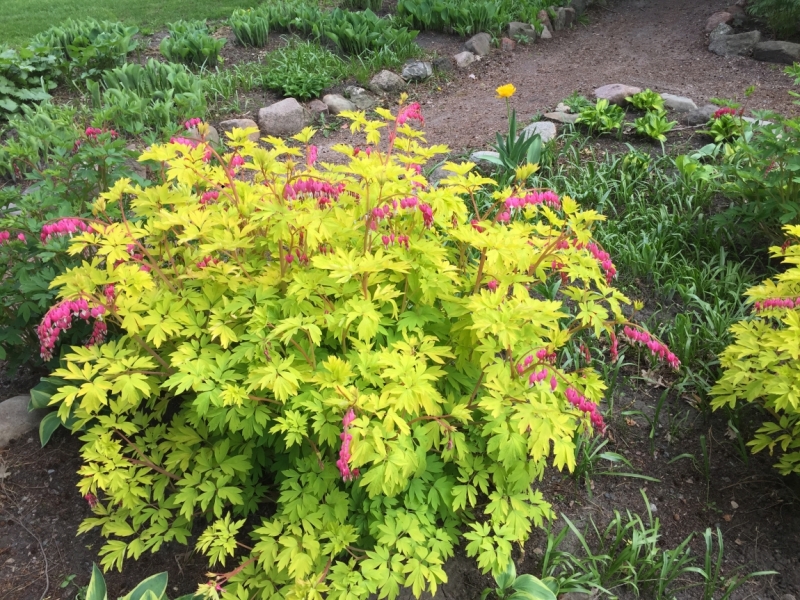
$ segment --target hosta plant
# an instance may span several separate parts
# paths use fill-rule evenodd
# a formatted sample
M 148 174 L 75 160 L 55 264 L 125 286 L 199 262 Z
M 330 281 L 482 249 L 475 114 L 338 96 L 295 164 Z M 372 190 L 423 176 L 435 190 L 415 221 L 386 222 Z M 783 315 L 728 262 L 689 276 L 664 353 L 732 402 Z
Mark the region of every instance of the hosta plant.
M 151 576 L 143 580 L 124 596 L 117 600 L 168 600 L 167 593 L 168 575 L 165 571 L 156 575 Z M 109 600 L 105 581 L 99 568 L 93 564 L 91 579 L 81 597 L 85 600 Z M 191 594 L 179 597 L 175 600 L 192 600 L 195 596 Z
M 212 37 L 204 21 L 178 21 L 169 25 L 169 35 L 163 39 L 160 45 L 160 53 L 171 61 L 178 62 L 197 67 L 204 67 L 208 68 L 216 66 L 219 60 L 219 54 L 227 40 Z
M 247 9 L 235 9 L 228 21 L 233 31 L 237 41 L 244 46 L 259 47 L 263 47 L 268 43 L 269 23 L 267 16 L 260 11 L 249 8 Z
M 591 132 L 608 133 L 621 130 L 623 124 L 625 112 L 619 105 L 611 104 L 605 99 L 598 99 L 595 105 L 590 105 L 583 108 L 580 113 L 576 122 L 585 125 Z
M 754 403 L 762 407 L 766 416 L 771 417 L 757 431 L 754 439 L 748 443 L 755 453 L 765 449 L 778 453 L 777 469 L 783 474 L 800 473 L 800 400 L 796 391 L 800 385 L 800 369 L 797 364 L 800 357 L 800 266 L 800 226 L 794 225 L 783 228 L 789 238 L 785 245 L 771 248 L 771 254 L 776 258 L 782 259 L 787 268 L 784 272 L 748 290 L 747 295 L 753 300 L 754 316 L 731 327 L 734 341 L 720 356 L 723 375 L 712 390 L 712 407 L 716 409 L 726 406 L 734 407 L 740 403 Z
M 634 129 L 638 134 L 646 136 L 663 143 L 667 140 L 666 134 L 673 129 L 677 122 L 668 120 L 665 111 L 649 111 L 643 116 L 634 120 Z
M 183 141 L 152 146 L 141 158 L 162 163 L 164 180 L 144 189 L 122 181 L 95 201 L 91 230 L 72 238 L 71 252 L 84 262 L 57 279 L 59 318 L 78 318 L 85 310 L 109 341 L 72 349 L 53 375 L 69 382 L 51 397 L 62 418 L 74 414 L 83 440 L 80 490 L 94 505 L 94 516 L 82 523 L 81 532 L 97 526 L 108 540 L 100 552 L 108 569 L 171 541 L 185 542 L 196 525 L 202 532 L 196 545 L 220 571 L 200 592 L 225 598 L 395 598 L 401 586 L 434 591 L 447 578 L 442 566 L 462 540 L 483 571 L 503 572 L 514 548 L 553 515 L 549 503 L 535 487 L 547 464 L 572 469 L 576 431 L 605 430 L 598 405 L 606 386 L 593 368 L 561 368 L 561 353 L 575 335 L 602 337 L 616 356 L 623 295 L 610 285 L 615 272 L 610 257 L 592 241 L 592 227 L 603 217 L 552 191 L 496 187 L 466 164 L 446 163 L 450 176 L 431 188 L 420 167 L 446 148 L 425 146 L 423 133 L 410 126 L 422 117 L 415 103 L 371 121 L 362 113 L 343 113 L 366 138 L 366 147 L 333 146 L 343 159 L 334 164 L 319 163 L 310 128 L 295 137 L 302 147 L 269 137 L 269 150 L 249 141 L 250 129 L 231 132 L 228 153 L 218 157 L 206 144 Z M 63 321 L 45 318 L 40 329 L 43 353 L 48 353 Z M 620 335 L 668 358 L 661 344 L 630 327 Z M 562 281 L 559 300 L 542 299 L 532 287 Z M 111 207 L 127 202 L 131 208 L 120 222 L 105 217 Z
M 659 112 L 664 110 L 664 101 L 660 94 L 649 89 L 646 89 L 629 97 L 626 97 L 626 101 L 630 103 L 637 109 L 647 111 L 657 111 Z

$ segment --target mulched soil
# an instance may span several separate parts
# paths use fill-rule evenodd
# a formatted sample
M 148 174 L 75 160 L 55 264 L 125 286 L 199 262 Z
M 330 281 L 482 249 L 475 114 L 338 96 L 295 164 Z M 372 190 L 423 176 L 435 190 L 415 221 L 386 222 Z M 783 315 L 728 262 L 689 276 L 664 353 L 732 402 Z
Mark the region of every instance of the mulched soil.
M 673 547 L 692 533 L 719 526 L 725 537 L 725 572 L 775 569 L 781 575 L 759 578 L 745 585 L 733 598 L 773 598 L 800 593 L 800 570 L 797 548 L 800 543 L 800 480 L 777 475 L 766 453 L 742 459 L 723 413 L 706 418 L 692 396 L 668 395 L 653 436 L 645 417 L 628 411 L 640 411 L 651 420 L 668 375 L 628 369 L 616 394 L 606 450 L 619 452 L 632 462 L 635 472 L 657 478 L 659 483 L 618 476 L 593 476 L 589 495 L 584 483 L 549 469 L 539 487 L 558 515 L 565 514 L 582 528 L 592 519 L 604 525 L 616 510 L 647 514 L 640 491 L 643 487 L 662 525 L 663 547 Z M 703 28 L 710 13 L 726 8 L 727 0 L 617 0 L 589 10 L 589 24 L 556 34 L 555 39 L 504 54 L 497 51 L 465 71 L 440 71 L 433 80 L 411 87 L 410 96 L 422 102 L 428 142 L 448 144 L 456 156 L 487 145 L 498 131 L 507 131 L 505 103 L 495 98 L 495 87 L 512 81 L 519 90 L 512 100 L 522 122 L 549 109 L 575 90 L 589 97 L 596 86 L 617 82 L 690 96 L 699 104 L 720 96 L 744 102 L 744 89 L 755 83 L 756 91 L 747 101 L 747 108 L 770 108 L 790 115 L 798 112 L 786 92 L 791 83 L 778 66 L 739 57 L 723 58 L 709 53 Z M 74 537 L 80 521 L 92 514 L 77 490 L 80 442 L 60 429 L 46 448 L 40 449 L 35 432 L 0 452 L 0 577 L 3 600 L 74 599 L 78 586 L 87 584 L 92 562 L 97 562 L 102 540 L 96 531 Z M 209 569 L 203 557 L 192 553 L 189 547 L 173 545 L 126 563 L 124 573 L 108 573 L 109 597 L 113 599 L 150 574 L 168 570 L 171 596 L 193 591 Z M 473 599 L 491 583 L 460 550 L 447 568 L 451 580 L 439 591 L 442 598 Z M 545 543 L 543 531 L 536 530 L 517 558 L 519 571 L 535 572 Z M 418 42 L 428 51 L 447 57 L 463 49 L 458 37 L 422 33 Z M 6 398 L 31 388 L 41 373 L 23 368 L 14 378 L 0 377 L 0 394 Z M 331 145 L 353 139 L 335 122 L 318 134 L 321 160 L 335 160 Z M 685 151 L 707 143 L 695 129 L 682 128 L 670 134 L 670 151 Z M 231 39 L 223 51 L 226 66 L 262 59 L 264 51 L 237 47 Z M 658 154 L 660 147 L 627 135 L 622 140 L 606 137 L 596 147 L 600 152 L 625 151 L 624 141 Z M 668 461 L 687 452 L 701 460 L 700 435 L 709 440 L 711 476 L 707 482 L 693 460 Z M 259 107 L 278 98 L 254 91 L 244 115 L 252 117 Z M 757 415 L 748 415 L 741 432 L 747 440 L 759 423 Z M 145 54 L 156 56 L 161 34 L 155 34 Z M 702 538 L 694 538 L 693 553 L 703 554 Z M 567 549 L 578 551 L 575 539 L 566 540 Z M 696 591 L 684 592 L 681 598 L 697 598 Z M 651 297 L 645 310 L 658 307 Z M 284 43 L 274 35 L 271 44 Z M 220 29 L 216 35 L 231 36 Z M 60 587 L 73 574 L 72 582 Z

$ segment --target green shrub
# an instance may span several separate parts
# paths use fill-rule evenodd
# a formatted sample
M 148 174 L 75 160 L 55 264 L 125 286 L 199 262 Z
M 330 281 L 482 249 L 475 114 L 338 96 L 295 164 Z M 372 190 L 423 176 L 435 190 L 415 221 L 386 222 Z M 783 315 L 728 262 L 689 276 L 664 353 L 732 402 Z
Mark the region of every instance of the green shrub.
M 217 65 L 220 52 L 227 40 L 211 37 L 205 21 L 178 21 L 169 25 L 169 36 L 163 39 L 160 45 L 160 52 L 170 61 L 178 62 L 197 67 L 213 67 Z
M 747 4 L 747 12 L 752 15 L 762 19 L 766 20 L 770 28 L 780 37 L 790 37 L 796 34 L 800 25 L 800 2 L 797 0 L 750 0 Z
M 322 91 L 338 81 L 346 71 L 347 65 L 338 57 L 314 42 L 296 42 L 269 54 L 266 63 L 266 72 L 262 79 L 264 86 L 286 96 L 306 100 L 318 97 Z
M 30 48 L 45 49 L 58 57 L 63 75 L 68 78 L 78 76 L 82 78 L 97 76 L 104 70 L 120 65 L 125 61 L 127 55 L 135 49 L 137 44 L 133 38 L 139 30 L 135 27 L 128 27 L 119 22 L 99 21 L 90 18 L 79 20 L 71 19 L 61 25 L 52 27 L 33 37 Z
M 634 127 L 636 132 L 663 143 L 667 140 L 666 133 L 672 130 L 677 123 L 676 121 L 668 121 L 665 110 L 650 110 L 643 116 L 634 120 Z
M 767 449 L 772 453 L 777 450 L 779 457 L 775 467 L 783 474 L 800 473 L 800 401 L 796 390 L 800 387 L 800 369 L 798 365 L 800 341 L 800 248 L 800 226 L 794 225 L 783 228 L 789 239 L 786 245 L 770 248 L 772 256 L 783 261 L 786 271 L 748 290 L 747 295 L 754 304 L 754 317 L 742 321 L 730 328 L 735 341 L 719 356 L 723 374 L 712 390 L 712 407 L 716 409 L 726 406 L 733 408 L 742 403 L 753 403 L 763 408 L 765 415 L 772 417 L 765 422 L 748 445 L 756 452 Z
M 73 412 L 84 431 L 80 491 L 97 496 L 97 506 L 80 531 L 98 527 L 109 540 L 100 553 L 107 568 L 173 540 L 185 543 L 194 526 L 209 521 L 196 546 L 216 565 L 239 564 L 200 589 L 209 592 L 224 585 L 226 597 L 315 597 L 365 599 L 372 593 L 395 598 L 401 585 L 434 592 L 445 577 L 442 567 L 462 538 L 483 572 L 503 572 L 513 552 L 553 511 L 532 482 L 542 477 L 549 457 L 558 468 L 573 468 L 575 431 L 605 428 L 598 407 L 605 385 L 590 366 L 568 371 L 557 366 L 573 335 L 610 335 L 624 320 L 620 304 L 628 301 L 609 284 L 613 264 L 591 240 L 591 227 L 601 216 L 580 210 L 573 199 L 519 187 L 497 190 L 467 165 L 446 164 L 450 176 L 431 189 L 418 170 L 445 147 L 422 147 L 408 121 L 422 118 L 415 103 L 375 123 L 353 112 L 353 130 L 365 133 L 371 152 L 337 145 L 345 164 L 318 164 L 309 129 L 294 138 L 307 145 L 303 151 L 271 137 L 272 149 L 256 147 L 242 130 L 232 132 L 231 153 L 207 162 L 205 145 L 153 145 L 141 158 L 165 164 L 166 183 L 142 190 L 122 182 L 95 202 L 94 232 L 72 238 L 71 253 L 90 256 L 55 282 L 63 302 L 86 298 L 94 314 L 120 333 L 102 346 L 74 347 L 54 375 L 70 382 L 51 397 L 62 418 Z M 564 279 L 564 301 L 533 298 L 530 286 Z M 110 206 L 127 201 L 131 208 L 122 224 L 103 217 Z M 490 200 L 488 209 L 471 222 L 465 201 L 477 212 L 477 196 Z
M 7 118 L 9 114 L 17 113 L 23 104 L 37 103 L 50 98 L 49 90 L 55 88 L 54 71 L 57 64 L 57 57 L 44 49 L 35 49 L 26 48 L 19 51 L 0 45 L 0 119 Z
M 268 18 L 262 11 L 250 9 L 236 9 L 232 14 L 228 21 L 238 42 L 244 46 L 261 47 L 266 46 L 268 40 L 269 26 L 269 22 Z

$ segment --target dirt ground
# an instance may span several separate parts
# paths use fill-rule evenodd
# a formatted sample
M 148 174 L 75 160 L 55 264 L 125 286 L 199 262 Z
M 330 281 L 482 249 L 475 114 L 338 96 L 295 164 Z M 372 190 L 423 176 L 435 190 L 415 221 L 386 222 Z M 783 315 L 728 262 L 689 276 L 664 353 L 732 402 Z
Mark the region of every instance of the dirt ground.
M 689 535 L 719 526 L 725 536 L 725 574 L 735 570 L 777 570 L 781 575 L 759 578 L 745 585 L 733 598 L 780 598 L 785 594 L 800 595 L 800 481 L 778 476 L 766 454 L 742 459 L 721 413 L 707 419 L 691 405 L 691 398 L 669 396 L 653 434 L 644 416 L 622 412 L 639 411 L 652 419 L 662 386 L 630 374 L 616 395 L 606 450 L 619 452 L 632 462 L 635 472 L 659 479 L 658 483 L 620 476 L 592 477 L 592 494 L 588 495 L 584 482 L 550 470 L 539 486 L 558 515 L 565 514 L 583 529 L 591 519 L 604 524 L 616 510 L 647 514 L 640 491 L 643 487 L 661 523 L 662 547 L 673 547 Z M 757 85 L 746 106 L 794 113 L 797 109 L 786 92 L 791 83 L 780 67 L 743 58 L 722 58 L 709 53 L 703 29 L 707 16 L 729 4 L 724 0 L 611 0 L 606 7 L 594 6 L 589 12 L 589 24 L 556 34 L 555 39 L 505 54 L 498 51 L 465 71 L 453 71 L 412 89 L 411 96 L 422 101 L 428 142 L 448 144 L 456 154 L 484 146 L 507 127 L 504 101 L 495 98 L 495 87 L 511 82 L 519 89 L 512 102 L 523 122 L 551 108 L 575 90 L 589 97 L 594 88 L 607 83 L 623 83 L 688 96 L 700 104 L 715 96 L 743 100 L 745 87 Z M 75 538 L 77 526 L 91 511 L 76 489 L 79 441 L 60 430 L 45 449 L 40 449 L 35 432 L 0 453 L 0 600 L 74 599 L 79 585 L 85 585 L 103 540 L 94 532 Z M 169 596 L 192 592 L 208 570 L 205 559 L 192 553 L 189 547 L 173 545 L 126 564 L 125 573 L 108 573 L 109 598 L 115 598 L 147 576 L 166 569 L 170 573 Z M 436 597 L 473 600 L 491 583 L 461 551 L 447 566 L 450 580 Z M 544 532 L 536 530 L 517 558 L 519 572 L 536 572 L 545 542 Z M 460 51 L 463 41 L 455 37 L 421 34 L 419 44 L 443 57 Z M 0 392 L 6 397 L 28 389 L 37 374 L 24 369 L 16 379 L 0 378 Z M 701 457 L 700 435 L 709 440 L 711 475 L 707 480 L 691 459 L 668 462 L 684 452 Z M 339 130 L 328 130 L 320 154 L 324 161 L 332 143 L 350 136 Z M 692 543 L 693 554 L 702 554 L 702 540 L 697 536 Z M 680 599 L 698 597 L 696 589 L 682 593 Z M 566 549 L 577 551 L 576 540 L 567 538 Z M 742 434 L 747 440 L 757 422 Z

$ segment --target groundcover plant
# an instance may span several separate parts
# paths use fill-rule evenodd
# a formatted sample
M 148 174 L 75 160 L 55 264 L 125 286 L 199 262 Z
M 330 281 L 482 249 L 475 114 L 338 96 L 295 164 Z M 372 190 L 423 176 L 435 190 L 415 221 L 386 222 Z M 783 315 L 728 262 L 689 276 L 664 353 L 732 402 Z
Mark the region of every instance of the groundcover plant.
M 446 164 L 451 176 L 431 188 L 419 167 L 446 148 L 428 147 L 411 122 L 422 122 L 419 105 L 411 104 L 372 122 L 362 113 L 347 113 L 352 130 L 366 134 L 366 147 L 334 146 L 347 159 L 343 166 L 319 163 L 310 128 L 295 137 L 302 149 L 272 137 L 266 150 L 248 140 L 249 129 L 231 133 L 231 152 L 220 156 L 205 143 L 180 138 L 150 148 L 140 159 L 161 162 L 163 178 L 144 189 L 122 179 L 93 203 L 94 215 L 69 246 L 84 262 L 55 280 L 61 299 L 40 325 L 41 351 L 47 356 L 61 331 L 75 318 L 94 322 L 92 340 L 67 352 L 53 376 L 64 381 L 52 398 L 61 419 L 82 430 L 81 491 L 95 508 L 80 530 L 99 527 L 108 540 L 101 552 L 106 569 L 173 540 L 186 542 L 196 524 L 209 523 L 196 543 L 215 569 L 238 561 L 232 570 L 214 575 L 199 591 L 209 596 L 366 598 L 371 592 L 394 599 L 402 586 L 434 592 L 447 576 L 441 567 L 461 538 L 483 572 L 505 570 L 514 544 L 522 542 L 553 513 L 534 484 L 549 461 L 562 470 L 574 467 L 576 432 L 606 429 L 598 405 L 606 385 L 590 366 L 565 371 L 556 364 L 558 352 L 580 335 L 601 339 L 616 357 L 619 335 L 677 366 L 677 359 L 656 339 L 626 323 L 620 306 L 628 300 L 610 285 L 616 271 L 608 255 L 592 241 L 591 228 L 602 217 L 551 191 L 524 187 L 535 166 L 519 167 L 516 185 L 500 190 L 466 164 Z M 543 282 L 559 282 L 564 301 L 537 297 L 530 287 Z M 105 217 L 114 205 L 129 207 L 117 221 Z

